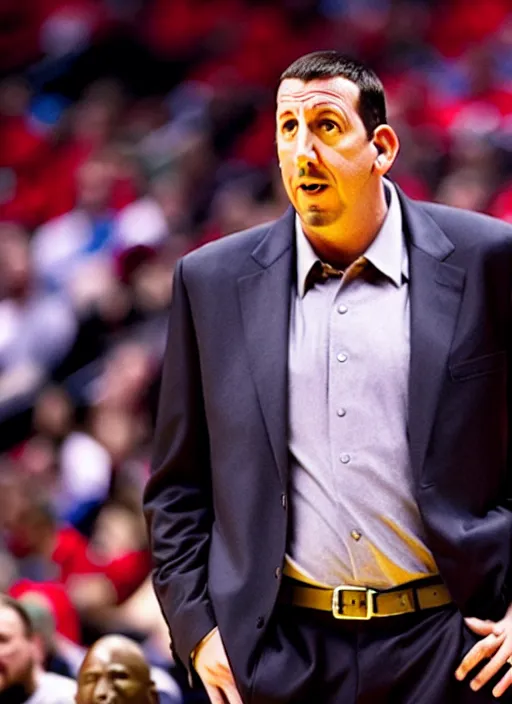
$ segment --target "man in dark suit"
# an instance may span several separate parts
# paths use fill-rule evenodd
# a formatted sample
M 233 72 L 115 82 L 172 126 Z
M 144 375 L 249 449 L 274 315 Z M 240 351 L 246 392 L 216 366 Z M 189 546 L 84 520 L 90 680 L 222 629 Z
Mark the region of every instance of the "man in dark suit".
M 382 84 L 371 70 L 334 52 L 320 52 L 297 59 L 281 77 L 277 98 L 277 146 L 284 186 L 293 207 L 279 221 L 231 236 L 189 254 L 177 264 L 152 475 L 144 501 L 156 566 L 154 582 L 178 658 L 200 676 L 212 702 L 363 704 L 447 704 L 511 700 L 512 598 L 508 380 L 511 327 L 512 228 L 497 220 L 443 206 L 412 202 L 385 176 L 395 160 L 400 142 L 387 122 Z

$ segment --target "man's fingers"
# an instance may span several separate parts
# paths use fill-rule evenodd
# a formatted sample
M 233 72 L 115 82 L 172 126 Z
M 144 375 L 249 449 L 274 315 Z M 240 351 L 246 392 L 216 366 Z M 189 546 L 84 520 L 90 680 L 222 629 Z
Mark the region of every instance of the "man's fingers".
M 469 617 L 464 619 L 466 624 L 471 630 L 477 634 L 482 636 L 486 636 L 492 633 L 496 633 L 496 625 L 493 621 L 487 620 L 483 620 L 473 617 Z
M 224 686 L 223 689 L 224 694 L 229 704 L 243 704 L 242 700 L 235 685 L 233 684 Z
M 481 640 L 473 646 L 463 659 L 456 671 L 455 675 L 458 680 L 463 680 L 466 675 L 483 659 L 492 657 L 498 648 L 502 643 L 504 639 L 504 635 L 497 636 L 492 633 Z
M 220 688 L 209 685 L 205 685 L 205 689 L 212 704 L 243 704 L 242 700 L 234 683 L 230 684 L 226 684 Z
M 218 629 L 201 643 L 196 653 L 195 668 L 202 680 L 212 704 L 243 704 L 237 689 L 226 653 Z
M 213 677 L 219 676 L 232 678 L 231 670 L 228 662 L 223 660 L 214 660 L 216 661 L 202 663 L 200 669 L 203 670 Z
M 205 688 L 209 699 L 212 704 L 225 704 L 225 701 L 220 690 L 213 686 L 209 686 L 205 684 Z
M 510 655 L 510 648 L 508 647 L 502 646 L 491 659 L 473 679 L 470 684 L 472 690 L 476 691 L 486 684 L 506 663 L 508 658 Z
M 494 697 L 500 697 L 512 684 L 512 667 L 510 667 L 507 673 L 503 677 L 497 685 L 493 688 L 492 693 Z
M 217 661 L 211 664 L 205 663 L 199 675 L 211 685 L 223 688 L 227 685 L 232 685 L 234 682 L 233 676 L 228 662 L 221 661 Z

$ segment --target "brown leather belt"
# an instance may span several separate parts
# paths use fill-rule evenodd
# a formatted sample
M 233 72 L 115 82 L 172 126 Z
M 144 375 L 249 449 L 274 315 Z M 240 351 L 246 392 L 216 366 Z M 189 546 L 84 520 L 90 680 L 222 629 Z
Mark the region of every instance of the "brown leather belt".
M 293 580 L 285 578 L 280 593 L 279 602 L 295 606 L 331 612 L 335 619 L 354 620 L 368 620 L 375 617 L 385 617 L 405 614 L 446 605 L 452 601 L 446 586 L 438 580 L 428 583 L 410 584 L 385 591 L 347 585 L 341 585 L 333 589 L 315 587 Z

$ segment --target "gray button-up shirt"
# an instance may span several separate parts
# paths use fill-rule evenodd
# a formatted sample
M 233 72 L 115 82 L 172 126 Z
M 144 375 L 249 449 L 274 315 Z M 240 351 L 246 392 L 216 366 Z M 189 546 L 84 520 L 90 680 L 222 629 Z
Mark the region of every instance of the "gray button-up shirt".
M 297 290 L 291 306 L 289 360 L 289 449 L 291 464 L 290 503 L 291 528 L 285 573 L 299 573 L 303 579 L 333 586 L 343 583 L 385 588 L 438 572 L 434 560 L 424 541 L 424 532 L 413 493 L 407 438 L 407 415 L 410 317 L 409 310 L 408 259 L 402 229 L 402 217 L 398 197 L 392 183 L 386 182 L 389 209 L 381 229 L 366 253 L 346 270 L 341 280 L 332 278 L 307 290 L 304 283 L 312 266 L 318 259 L 296 219 L 297 256 Z

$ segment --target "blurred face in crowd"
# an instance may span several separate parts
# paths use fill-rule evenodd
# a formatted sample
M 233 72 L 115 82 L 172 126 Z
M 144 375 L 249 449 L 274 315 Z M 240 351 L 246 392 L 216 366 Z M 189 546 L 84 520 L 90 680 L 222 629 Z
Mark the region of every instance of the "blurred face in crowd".
M 64 438 L 70 431 L 72 426 L 73 412 L 73 408 L 70 399 L 63 388 L 53 386 L 42 391 L 41 395 L 37 398 L 34 410 L 34 418 L 33 422 L 36 430 L 51 438 L 60 439 Z
M 137 515 L 127 508 L 121 505 L 110 504 L 100 511 L 91 540 L 96 552 L 104 559 L 115 559 L 132 551 L 140 549 L 144 533 L 144 526 L 141 514 Z
M 31 266 L 28 234 L 21 228 L 15 224 L 5 223 L 0 226 L 0 294 L 9 297 L 15 297 L 24 292 L 30 284 Z
M 7 605 L 0 603 L 0 694 L 11 687 L 16 686 L 22 686 L 29 693 L 35 688 L 34 671 L 36 651 L 33 639 L 27 634 L 26 627 L 18 613 Z
M 76 698 L 77 704 L 157 704 L 158 699 L 154 685 L 151 680 L 148 666 L 138 646 L 128 639 L 120 636 L 106 636 L 98 641 L 89 651 L 83 663 L 78 676 L 78 688 Z
M 109 203 L 111 196 L 115 173 L 113 164 L 108 160 L 91 160 L 82 165 L 79 171 L 77 177 L 78 202 L 81 207 L 93 211 L 97 211 L 106 207 Z
M 340 237 L 340 232 L 356 230 L 362 215 L 365 219 L 382 197 L 380 177 L 391 167 L 389 160 L 379 159 L 379 149 L 389 150 L 389 139 L 397 137 L 388 125 L 379 125 L 370 141 L 358 110 L 359 88 L 351 80 L 338 76 L 304 82 L 299 79 L 284 79 L 279 88 L 277 98 L 277 147 L 283 183 L 289 199 L 299 216 L 306 234 L 334 240 Z
M 25 555 L 38 555 L 50 559 L 55 546 L 55 538 L 57 530 L 55 519 L 48 508 L 38 502 L 37 497 L 28 495 L 26 503 L 13 527 L 13 535 Z

